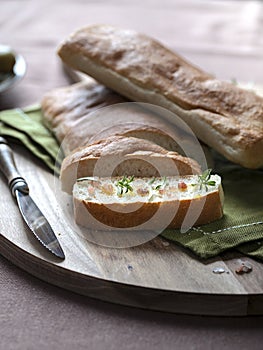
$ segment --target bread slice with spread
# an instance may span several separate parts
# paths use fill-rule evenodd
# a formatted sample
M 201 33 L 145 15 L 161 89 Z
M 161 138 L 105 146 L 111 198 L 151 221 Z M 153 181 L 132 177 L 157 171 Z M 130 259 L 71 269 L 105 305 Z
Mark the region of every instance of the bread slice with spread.
M 75 220 L 78 225 L 88 228 L 98 230 L 130 229 L 135 230 L 156 230 L 170 228 L 192 227 L 194 225 L 199 225 L 213 221 L 221 218 L 223 214 L 223 193 L 221 185 L 221 178 L 217 175 L 210 175 L 210 170 L 204 174 L 200 175 L 190 175 L 188 176 L 137 178 L 130 176 L 102 178 L 98 177 L 89 177 L 79 178 L 75 184 L 73 190 L 74 210 Z

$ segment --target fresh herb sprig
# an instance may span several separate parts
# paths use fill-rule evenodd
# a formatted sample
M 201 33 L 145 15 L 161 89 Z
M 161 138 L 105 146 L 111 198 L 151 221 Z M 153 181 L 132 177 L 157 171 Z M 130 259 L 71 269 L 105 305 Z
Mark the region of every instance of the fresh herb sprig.
M 134 179 L 134 176 L 132 176 L 129 178 L 125 176 L 123 176 L 123 178 L 117 182 L 116 186 L 118 187 L 118 195 L 120 196 L 124 194 L 122 193 L 128 193 L 130 190 L 132 193 L 133 189 L 131 185 L 131 183 Z
M 200 175 L 198 175 L 198 182 L 199 190 L 203 190 L 202 189 L 204 186 L 207 192 L 208 190 L 208 186 L 215 186 L 216 184 L 217 183 L 213 180 L 210 180 L 211 176 L 211 173 L 212 169 L 207 169 Z

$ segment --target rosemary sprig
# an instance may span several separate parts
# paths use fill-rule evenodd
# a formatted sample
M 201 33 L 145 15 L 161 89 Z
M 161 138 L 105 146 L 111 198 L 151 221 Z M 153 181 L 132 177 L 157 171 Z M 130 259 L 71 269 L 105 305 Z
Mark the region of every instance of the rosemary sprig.
M 204 186 L 207 192 L 208 189 L 208 186 L 215 186 L 216 184 L 216 182 L 212 180 L 210 180 L 211 176 L 211 173 L 212 169 L 207 169 L 200 175 L 198 175 L 198 180 L 199 190 L 203 190 L 202 189 Z
M 123 178 L 117 182 L 116 186 L 118 187 L 118 195 L 120 196 L 124 194 L 122 193 L 128 193 L 128 191 L 133 191 L 133 189 L 131 185 L 131 183 L 134 179 L 134 176 L 132 176 L 129 178 L 125 176 L 123 176 Z

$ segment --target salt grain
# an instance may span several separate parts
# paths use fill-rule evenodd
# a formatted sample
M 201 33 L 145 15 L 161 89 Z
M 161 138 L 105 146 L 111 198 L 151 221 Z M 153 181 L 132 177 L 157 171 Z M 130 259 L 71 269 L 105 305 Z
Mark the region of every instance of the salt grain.
M 220 274 L 225 273 L 225 269 L 221 267 L 216 267 L 213 269 L 213 273 L 218 274 Z

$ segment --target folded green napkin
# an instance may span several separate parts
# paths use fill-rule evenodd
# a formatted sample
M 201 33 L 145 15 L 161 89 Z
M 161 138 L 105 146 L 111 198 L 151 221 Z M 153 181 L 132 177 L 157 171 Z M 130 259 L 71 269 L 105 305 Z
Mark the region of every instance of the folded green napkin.
M 46 128 L 42 122 L 42 117 L 41 110 L 39 105 L 34 105 L 23 109 L 18 109 L 8 110 L 0 112 L 0 135 L 8 138 L 22 144 L 30 150 L 33 154 L 47 165 L 49 169 L 59 175 L 59 167 L 62 161 L 62 157 L 58 143 L 50 131 Z
M 224 162 L 219 167 L 218 164 L 215 170 L 222 178 L 223 186 L 225 195 L 224 210 L 224 214 L 223 218 L 212 223 L 198 227 L 194 227 L 184 234 L 177 230 L 167 230 L 161 234 L 162 236 L 187 248 L 203 259 L 213 257 L 229 249 L 234 248 L 244 254 L 256 258 L 263 260 L 263 170 L 250 170 L 234 165 L 229 162 Z
M 160 236 L 182 246 L 190 250 L 200 258 L 205 259 L 213 257 L 228 250 L 233 249 L 237 250 L 243 254 L 263 261 L 263 170 L 248 170 L 228 162 L 216 154 L 216 167 L 214 171 L 219 174 L 222 178 L 225 195 L 224 215 L 222 219 L 212 223 L 198 227 L 194 227 L 185 233 L 181 233 L 180 230 L 165 230 Z M 13 139 L 21 143 L 26 147 L 52 171 L 59 174 L 59 167 L 62 157 L 59 152 L 59 146 L 52 133 L 43 124 L 40 106 L 36 105 L 25 109 L 17 109 L 0 112 L 0 135 Z

